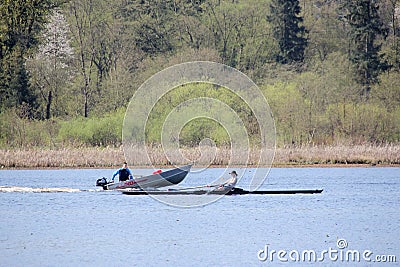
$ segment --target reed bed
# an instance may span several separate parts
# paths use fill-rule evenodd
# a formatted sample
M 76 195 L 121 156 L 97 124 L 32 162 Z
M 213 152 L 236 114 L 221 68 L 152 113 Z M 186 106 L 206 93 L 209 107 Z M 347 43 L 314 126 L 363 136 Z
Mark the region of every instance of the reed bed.
M 53 150 L 47 149 L 22 149 L 0 150 L 0 166 L 3 168 L 82 168 L 116 166 L 121 164 L 124 160 L 124 156 L 122 148 L 86 148 L 66 148 Z
M 245 166 L 258 166 L 258 161 L 260 154 L 258 150 L 244 151 L 233 154 L 229 148 L 204 147 L 198 148 L 187 148 L 176 151 L 169 151 L 159 147 L 148 148 L 147 151 L 130 149 L 124 151 L 122 147 L 116 148 L 82 147 L 84 148 L 65 148 L 52 150 L 48 149 L 0 149 L 0 168 L 79 168 L 102 167 L 115 167 L 121 165 L 127 155 L 128 161 L 138 168 L 151 165 L 164 166 L 170 166 L 176 164 L 184 164 L 188 162 L 195 162 L 197 166 L 224 166 L 228 165 Z M 301 166 L 326 165 L 331 166 L 344 165 L 353 166 L 357 164 L 384 165 L 400 165 L 400 145 L 383 145 L 379 146 L 371 145 L 338 145 L 336 146 L 312 146 L 277 148 L 274 155 L 273 166 Z M 267 154 L 272 156 L 273 150 Z
M 317 146 L 289 147 L 291 148 L 278 148 L 276 151 L 276 155 L 274 160 L 275 164 L 302 164 L 306 165 L 319 164 L 369 164 L 376 165 L 380 164 L 385 165 L 396 165 L 400 164 L 400 145 L 387 144 L 379 146 L 373 145 L 355 145 Z

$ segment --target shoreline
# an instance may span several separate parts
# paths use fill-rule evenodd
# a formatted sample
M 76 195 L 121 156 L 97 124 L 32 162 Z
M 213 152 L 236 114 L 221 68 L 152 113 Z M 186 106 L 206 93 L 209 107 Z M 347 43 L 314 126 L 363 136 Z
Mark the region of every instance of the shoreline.
M 400 164 L 380 164 L 376 165 L 368 164 L 308 164 L 297 165 L 289 164 L 272 164 L 271 169 L 296 168 L 400 168 Z M 66 170 L 70 169 L 73 170 L 108 169 L 112 170 L 120 167 L 121 166 L 103 166 L 81 167 L 71 167 L 66 166 L 62 167 L 0 167 L 0 171 L 25 170 Z M 164 165 L 162 166 L 158 165 L 153 166 L 129 166 L 129 168 L 134 170 L 137 169 L 149 169 L 153 168 L 158 169 L 171 169 L 177 167 L 172 165 Z M 233 165 L 228 167 L 231 169 L 234 168 L 240 169 L 241 168 L 269 168 L 264 166 L 248 165 L 247 166 L 241 165 Z M 226 168 L 226 166 L 218 165 L 212 165 L 210 166 L 197 166 L 193 168 Z
M 338 167 L 342 168 L 349 167 L 400 167 L 400 145 L 375 146 L 371 145 L 357 145 L 351 146 L 340 145 L 336 146 L 317 146 L 276 148 L 271 168 L 323 168 Z M 63 169 L 118 168 L 125 160 L 123 147 L 94 147 L 70 148 L 54 149 L 0 149 L 0 170 L 11 169 Z M 177 165 L 183 165 L 190 161 L 194 162 L 202 156 L 212 155 L 210 163 L 198 163 L 196 167 L 223 168 L 227 166 L 239 168 L 244 167 L 254 168 L 258 166 L 259 151 L 250 150 L 247 165 L 239 164 L 229 164 L 231 151 L 227 148 L 215 148 L 211 147 L 201 151 L 196 148 L 185 148 L 180 151 L 186 157 L 187 161 Z M 172 168 L 173 166 L 166 157 L 162 148 L 151 148 L 146 153 L 139 151 L 134 152 L 133 164 L 129 162 L 132 168 L 149 168 L 153 166 L 157 168 Z M 151 158 L 152 166 L 142 161 L 147 157 Z

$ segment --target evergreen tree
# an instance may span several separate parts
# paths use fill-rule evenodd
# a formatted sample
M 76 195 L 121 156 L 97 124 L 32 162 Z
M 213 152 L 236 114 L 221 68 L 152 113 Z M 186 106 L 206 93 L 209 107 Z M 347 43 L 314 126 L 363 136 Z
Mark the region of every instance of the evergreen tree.
M 4 0 L 0 2 L 0 97 L 0 112 L 6 108 L 16 106 L 25 103 L 32 107 L 36 105 L 34 94 L 30 88 L 28 82 L 29 78 L 25 66 L 25 59 L 29 52 L 29 50 L 37 45 L 37 36 L 46 20 L 46 17 L 49 11 L 56 4 L 51 0 L 45 0 L 41 1 L 33 0 Z
M 36 101 L 36 97 L 30 89 L 29 91 L 29 76 L 26 70 L 25 64 L 25 60 L 20 47 L 14 47 L 13 52 L 2 59 L 2 72 L 0 78 L 0 104 L 0 111 L 5 109 L 14 107 L 17 108 L 22 104 L 27 105 L 30 109 L 38 107 Z M 24 116 L 30 116 L 33 114 L 24 114 Z
M 267 18 L 272 25 L 273 37 L 277 40 L 279 47 L 279 51 L 276 56 L 276 60 L 281 63 L 286 64 L 296 62 L 302 62 L 304 58 L 304 51 L 307 45 L 307 40 L 305 37 L 306 31 L 305 27 L 301 25 L 303 22 L 303 18 L 299 15 L 301 10 L 299 0 L 272 0 L 270 6 L 270 16 Z
M 345 1 L 344 6 L 346 10 L 345 18 L 350 26 L 350 39 L 351 41 L 349 59 L 354 63 L 357 74 L 358 81 L 363 87 L 361 95 L 368 98 L 371 87 L 371 85 L 377 82 L 379 73 L 387 68 L 387 64 L 384 63 L 382 59 L 382 55 L 379 54 L 381 47 L 377 42 L 379 36 L 386 38 L 388 32 L 388 28 L 383 23 L 379 16 L 378 9 L 379 8 L 377 0 L 356 0 L 352 1 Z

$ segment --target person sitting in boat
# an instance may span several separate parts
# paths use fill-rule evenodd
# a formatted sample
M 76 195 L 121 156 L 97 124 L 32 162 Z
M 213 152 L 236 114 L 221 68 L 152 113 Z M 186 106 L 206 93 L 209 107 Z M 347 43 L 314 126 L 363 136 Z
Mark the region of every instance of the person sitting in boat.
M 231 178 L 230 178 L 223 183 L 219 186 L 220 189 L 229 188 L 233 189 L 235 186 L 237 182 L 237 175 L 236 171 L 233 171 L 229 173 L 231 176 Z
M 133 176 L 128 166 L 127 162 L 124 162 L 122 168 L 121 168 L 114 172 L 113 176 L 112 177 L 112 182 L 114 182 L 114 180 L 115 176 L 119 175 L 119 181 L 125 181 L 131 179 L 133 179 Z

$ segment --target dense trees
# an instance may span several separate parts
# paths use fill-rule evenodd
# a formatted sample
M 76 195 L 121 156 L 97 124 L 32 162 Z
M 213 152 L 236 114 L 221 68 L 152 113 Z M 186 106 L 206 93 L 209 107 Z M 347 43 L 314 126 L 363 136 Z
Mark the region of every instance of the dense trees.
M 25 63 L 25 57 L 28 56 L 32 49 L 38 42 L 38 36 L 44 24 L 51 9 L 56 4 L 49 0 L 40 1 L 36 0 L 5 0 L 0 3 L 0 102 L 0 111 L 12 107 L 17 107 L 23 104 L 31 109 L 36 107 L 36 96 L 29 86 L 29 76 L 26 70 Z
M 303 19 L 300 15 L 301 10 L 299 0 L 272 0 L 270 6 L 270 14 L 268 18 L 271 23 L 273 30 L 273 35 L 278 42 L 279 52 L 276 56 L 276 60 L 281 63 L 287 64 L 285 63 L 302 62 L 304 59 L 304 51 L 307 45 L 307 39 L 305 38 L 306 30 L 304 26 L 302 25 Z
M 49 119 L 54 115 L 59 116 L 63 114 L 64 104 L 61 97 L 66 94 L 60 90 L 65 89 L 66 85 L 74 76 L 72 67 L 73 53 L 74 52 L 70 44 L 69 33 L 69 28 L 63 15 L 60 10 L 55 10 L 45 28 L 42 35 L 42 41 L 35 55 L 26 62 L 31 75 L 31 87 L 37 89 L 41 98 L 42 108 L 44 111 L 39 113 L 45 114 L 45 119 Z
M 13 143 L 10 136 L 25 133 L 35 125 L 45 128 L 52 140 L 76 139 L 92 145 L 105 144 L 109 141 L 94 141 L 102 138 L 81 138 L 63 121 L 73 121 L 75 126 L 117 116 L 119 122 L 124 108 L 138 86 L 152 74 L 173 64 L 194 60 L 209 60 L 221 62 L 243 71 L 259 84 L 270 103 L 275 116 L 280 145 L 312 143 L 353 142 L 399 142 L 400 93 L 398 84 L 400 69 L 400 0 L 358 0 L 354 1 L 332 0 L 251 0 L 247 1 L 201 0 L 112 0 L 73 0 L 69 1 L 47 0 L 4 0 L 0 4 L 0 139 L 4 145 L 23 144 L 28 138 Z M 187 130 L 204 127 L 223 144 L 225 136 L 216 125 L 208 125 L 205 120 L 188 126 L 183 134 L 185 145 L 200 137 Z M 249 131 L 254 132 L 251 114 L 238 100 L 238 113 L 249 121 Z M 214 90 L 200 87 L 225 102 L 231 99 Z M 158 127 L 147 131 L 152 142 L 157 140 Z M 178 89 L 167 96 L 176 102 L 182 94 Z M 99 131 L 98 135 L 113 133 L 112 144 L 117 144 L 113 130 Z M 161 102 L 159 108 L 171 109 L 167 102 Z M 118 128 L 107 119 L 104 127 Z M 82 127 L 85 137 L 93 127 Z M 159 120 L 155 115 L 153 122 L 158 126 Z M 200 92 L 192 95 L 205 95 Z
M 379 41 L 378 36 L 381 40 L 387 38 L 388 28 L 384 24 L 378 12 L 378 1 L 374 0 L 357 0 L 355 1 L 345 1 L 344 7 L 346 12 L 345 17 L 346 20 L 350 26 L 350 31 L 349 31 L 351 43 L 350 48 L 350 58 L 353 63 L 354 61 L 358 81 L 363 87 L 362 95 L 368 98 L 371 87 L 371 84 L 377 82 L 379 73 L 388 67 L 382 58 L 384 56 L 379 54 L 382 45 L 376 43 Z

